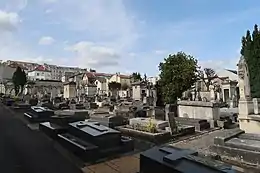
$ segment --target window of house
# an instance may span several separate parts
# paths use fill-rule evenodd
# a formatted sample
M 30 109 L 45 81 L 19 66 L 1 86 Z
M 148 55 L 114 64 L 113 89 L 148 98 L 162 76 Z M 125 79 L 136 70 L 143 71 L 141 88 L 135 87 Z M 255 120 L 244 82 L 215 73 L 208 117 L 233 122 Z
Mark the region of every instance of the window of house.
M 39 73 L 36 73 L 36 76 L 39 76 Z

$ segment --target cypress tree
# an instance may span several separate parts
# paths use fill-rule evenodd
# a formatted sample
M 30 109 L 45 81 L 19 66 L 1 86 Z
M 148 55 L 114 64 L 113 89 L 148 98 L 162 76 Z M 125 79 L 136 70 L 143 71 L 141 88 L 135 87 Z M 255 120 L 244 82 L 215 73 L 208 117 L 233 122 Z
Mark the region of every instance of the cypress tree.
M 251 90 L 251 94 L 253 98 L 260 98 L 260 33 L 257 25 L 255 25 L 252 34 L 252 36 L 249 30 L 247 32 L 245 37 L 242 37 L 242 41 L 241 54 L 242 55 L 244 56 L 247 64 L 250 77 L 249 79 L 250 81 Z

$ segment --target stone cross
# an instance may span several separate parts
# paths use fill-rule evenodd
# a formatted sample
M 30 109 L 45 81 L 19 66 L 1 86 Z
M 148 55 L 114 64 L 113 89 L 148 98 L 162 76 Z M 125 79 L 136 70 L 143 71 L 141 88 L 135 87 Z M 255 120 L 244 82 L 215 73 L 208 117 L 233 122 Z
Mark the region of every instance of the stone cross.
M 242 100 L 246 100 L 251 98 L 251 92 L 250 87 L 249 74 L 248 67 L 246 63 L 245 58 L 242 56 L 241 55 L 238 65 L 238 69 L 239 83 L 239 87 L 240 99 Z

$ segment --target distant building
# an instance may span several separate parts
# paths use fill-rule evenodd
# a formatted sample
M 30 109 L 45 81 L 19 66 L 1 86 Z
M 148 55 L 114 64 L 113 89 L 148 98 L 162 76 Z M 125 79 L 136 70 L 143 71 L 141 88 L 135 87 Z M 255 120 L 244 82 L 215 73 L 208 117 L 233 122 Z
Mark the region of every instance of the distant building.
M 51 77 L 51 71 L 48 70 L 48 68 L 47 70 L 45 66 L 40 65 L 38 66 L 33 70 L 32 71 L 28 71 L 28 76 L 29 80 L 49 80 L 53 79 Z
M 72 67 L 60 66 L 48 64 L 45 63 L 41 65 L 51 72 L 51 79 L 54 80 L 62 80 L 62 78 L 65 74 L 67 72 L 71 72 L 75 74 L 76 73 L 83 73 L 87 72 L 87 69 L 83 69 L 76 67 Z M 41 64 L 28 62 L 18 61 L 7 60 L 6 62 L 3 62 L 7 65 L 17 64 L 18 65 L 25 68 L 29 71 L 32 71 Z

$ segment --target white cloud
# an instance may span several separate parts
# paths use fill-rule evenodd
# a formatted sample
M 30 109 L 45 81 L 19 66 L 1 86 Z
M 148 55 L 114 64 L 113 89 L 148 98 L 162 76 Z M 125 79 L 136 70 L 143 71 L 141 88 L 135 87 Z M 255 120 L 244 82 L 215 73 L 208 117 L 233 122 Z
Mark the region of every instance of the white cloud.
M 107 47 L 100 45 L 98 45 L 92 42 L 79 42 L 79 43 L 72 45 L 64 49 L 76 53 L 76 55 L 77 59 L 81 66 L 97 68 L 108 67 L 114 66 L 118 65 L 120 57 L 120 54 L 112 48 Z
M 1 11 L 0 9 L 0 32 L 7 31 L 12 31 L 16 29 L 17 29 L 18 25 L 18 24 L 22 22 L 18 14 L 16 13 Z
M 135 43 L 138 38 L 138 34 L 136 26 L 137 23 L 135 18 L 131 17 L 133 16 L 127 12 L 124 5 L 123 0 L 104 1 L 105 0 L 90 0 L 86 1 L 78 0 L 70 1 L 72 0 L 63 0 L 62 3 L 57 3 L 52 6 L 53 12 L 53 16 L 59 21 L 63 21 L 71 30 L 78 31 L 82 31 L 86 32 L 94 38 L 102 39 L 101 41 L 118 48 L 119 49 L 127 49 Z
M 60 0 L 43 0 L 44 3 L 55 3 L 59 1 Z
M 0 3 L 0 7 L 6 11 L 11 12 L 11 11 L 14 12 L 12 11 L 18 12 L 26 8 L 27 4 L 28 4 L 27 0 L 1 0 Z
M 155 50 L 155 54 L 159 55 L 166 54 L 168 52 L 165 50 Z
M 49 36 L 45 36 L 41 38 L 40 37 L 39 44 L 40 45 L 50 45 L 54 43 L 55 41 L 55 39 Z

